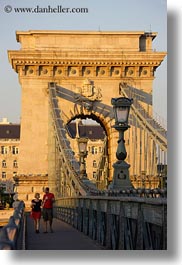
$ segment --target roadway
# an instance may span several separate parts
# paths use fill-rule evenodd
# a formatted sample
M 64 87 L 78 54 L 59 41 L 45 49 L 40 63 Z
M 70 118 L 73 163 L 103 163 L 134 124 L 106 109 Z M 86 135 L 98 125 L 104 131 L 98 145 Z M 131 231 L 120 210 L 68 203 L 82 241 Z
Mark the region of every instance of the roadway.
M 57 219 L 53 219 L 53 233 L 49 232 L 47 233 L 43 233 L 43 220 L 41 219 L 40 229 L 40 233 L 38 234 L 35 233 L 33 225 L 33 221 L 28 214 L 27 218 L 26 227 L 26 236 L 25 245 L 27 250 L 103 250 L 103 247 L 99 246 L 96 241 L 93 240 L 66 223 L 61 221 Z

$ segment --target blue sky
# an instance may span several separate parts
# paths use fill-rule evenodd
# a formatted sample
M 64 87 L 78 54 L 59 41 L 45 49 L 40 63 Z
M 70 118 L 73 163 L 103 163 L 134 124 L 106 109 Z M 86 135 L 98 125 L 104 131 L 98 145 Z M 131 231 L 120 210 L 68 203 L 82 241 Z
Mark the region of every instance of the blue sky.
M 0 78 L 1 82 L 0 91 L 0 121 L 3 117 L 7 117 L 12 122 L 20 122 L 21 110 L 21 88 L 18 80 L 18 76 L 11 67 L 8 61 L 7 50 L 15 50 L 21 47 L 16 41 L 15 30 L 21 30 L 45 29 L 54 30 L 76 30 L 127 31 L 147 31 L 151 30 L 159 33 L 153 43 L 153 48 L 159 51 L 167 51 L 167 7 L 166 0 L 115 0 L 96 0 L 62 0 L 56 1 L 46 0 L 42 1 L 38 0 L 13 0 L 0 0 L 0 32 L 1 36 L 0 47 Z M 156 72 L 153 90 L 154 108 L 155 112 L 166 121 L 167 119 L 167 57 Z M 12 10 L 9 14 L 4 11 L 6 6 L 11 6 L 12 8 L 21 7 L 46 7 L 49 5 L 56 8 L 59 4 L 63 7 L 78 8 L 88 8 L 88 13 L 83 14 L 68 14 L 44 13 L 40 14 L 20 13 L 16 13 Z

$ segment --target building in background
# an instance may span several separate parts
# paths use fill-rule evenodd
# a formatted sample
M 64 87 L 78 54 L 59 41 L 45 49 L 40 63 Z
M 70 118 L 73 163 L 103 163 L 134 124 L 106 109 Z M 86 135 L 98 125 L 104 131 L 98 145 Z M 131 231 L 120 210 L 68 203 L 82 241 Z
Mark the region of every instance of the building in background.
M 19 152 L 20 134 L 20 124 L 13 124 L 8 121 L 7 118 L 3 118 L 1 122 L 0 123 L 0 194 L 1 192 L 0 200 L 2 205 L 6 206 L 6 203 L 12 204 L 12 196 L 14 195 L 15 189 L 15 183 L 14 179 L 18 173 L 18 156 Z
M 97 123 L 90 124 L 85 122 L 81 120 L 80 121 L 76 120 L 76 122 L 72 122 L 67 125 L 67 130 L 69 135 L 69 139 L 73 150 L 74 150 L 76 158 L 79 160 L 79 154 L 78 147 L 77 138 L 88 138 L 87 151 L 88 153 L 85 159 L 86 163 L 86 167 L 87 177 L 100 189 L 106 189 L 109 184 L 108 179 L 108 165 L 107 142 L 107 136 L 105 130 Z
M 87 148 L 88 154 L 86 158 L 87 175 L 89 179 L 95 183 L 99 189 L 105 189 L 109 183 L 108 182 L 108 173 L 107 166 L 108 160 L 106 144 L 107 144 L 107 139 L 106 134 L 103 128 L 97 123 L 93 124 L 85 124 L 80 121 L 78 126 L 79 130 L 79 137 L 84 137 L 88 138 L 88 143 Z M 0 123 L 0 184 L 3 189 L 6 193 L 14 193 L 17 185 L 16 181 L 16 177 L 19 172 L 19 158 L 18 158 L 20 150 L 19 151 L 20 139 L 20 124 L 13 124 L 8 121 L 7 118 L 3 118 L 3 119 Z M 76 123 L 72 122 L 67 126 L 67 130 L 72 148 L 75 152 L 75 156 L 79 161 L 79 156 L 78 147 L 76 139 L 77 134 Z M 31 192 L 27 192 L 26 186 L 24 189 L 26 193 L 23 199 L 26 201 L 31 199 L 35 191 L 43 192 L 43 186 L 39 191 L 40 187 L 32 184 L 35 182 L 32 182 Z
M 2 181 L 13 180 L 13 178 L 17 175 L 18 171 L 18 156 L 19 152 L 20 134 L 20 124 L 13 124 L 9 122 L 6 118 L 3 118 L 2 122 L 0 122 L 0 180 Z

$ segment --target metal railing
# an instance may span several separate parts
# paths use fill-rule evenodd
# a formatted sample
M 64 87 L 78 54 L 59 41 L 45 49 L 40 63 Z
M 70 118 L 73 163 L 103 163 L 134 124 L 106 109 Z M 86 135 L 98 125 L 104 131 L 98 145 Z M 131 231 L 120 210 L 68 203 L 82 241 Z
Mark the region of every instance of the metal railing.
M 129 193 L 124 195 L 117 193 L 117 195 L 110 194 L 103 196 L 72 197 L 59 199 L 56 203 L 54 210 L 54 216 L 71 225 L 88 236 L 107 249 L 118 250 L 167 250 L 167 202 L 166 197 L 161 197 L 158 192 L 158 197 L 154 198 L 144 196 L 145 192 L 139 192 L 134 196 L 130 196 Z
M 18 206 L 14 211 L 13 215 L 9 218 L 9 221 L 7 225 L 3 227 L 1 231 L 0 232 L 0 250 L 21 250 L 25 249 L 25 223 L 24 208 L 25 206 L 23 201 L 20 201 L 19 205 Z

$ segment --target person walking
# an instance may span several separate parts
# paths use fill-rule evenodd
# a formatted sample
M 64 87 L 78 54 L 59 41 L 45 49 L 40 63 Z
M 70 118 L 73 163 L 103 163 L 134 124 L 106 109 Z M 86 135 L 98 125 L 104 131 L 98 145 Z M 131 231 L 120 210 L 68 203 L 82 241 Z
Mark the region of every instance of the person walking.
M 32 217 L 34 221 L 34 226 L 36 234 L 37 233 L 39 233 L 40 224 L 41 214 L 41 210 L 42 200 L 40 199 L 40 195 L 39 193 L 35 193 L 35 200 L 34 198 L 31 202 L 32 213 L 31 211 L 31 217 Z
M 43 212 L 44 228 L 44 233 L 47 233 L 47 222 L 49 221 L 50 232 L 53 232 L 52 226 L 53 220 L 53 203 L 55 202 L 55 198 L 54 194 L 49 192 L 49 187 L 46 187 L 44 196 L 43 197 L 43 204 L 42 202 Z

